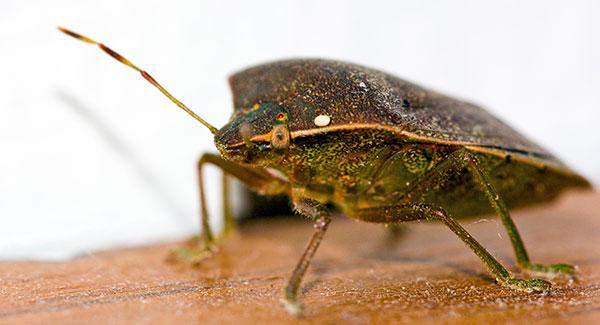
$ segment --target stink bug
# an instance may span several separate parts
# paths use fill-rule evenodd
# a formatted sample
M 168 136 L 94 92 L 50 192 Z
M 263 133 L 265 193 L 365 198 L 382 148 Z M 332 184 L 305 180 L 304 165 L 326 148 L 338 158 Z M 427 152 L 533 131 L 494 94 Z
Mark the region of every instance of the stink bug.
M 549 201 L 565 190 L 573 188 L 589 188 L 590 184 L 544 149 L 524 137 L 480 107 L 434 92 L 379 71 L 352 64 L 327 60 L 309 59 L 280 61 L 251 68 L 235 74 L 230 78 L 235 110 L 229 122 L 220 129 L 212 126 L 171 95 L 146 72 L 104 45 L 88 38 L 61 28 L 60 30 L 80 40 L 97 45 L 114 58 L 137 71 L 178 106 L 204 125 L 213 135 L 219 154 L 205 153 L 198 162 L 202 231 L 196 254 L 206 256 L 214 250 L 215 238 L 209 226 L 202 179 L 202 167 L 209 163 L 221 168 L 224 173 L 237 178 L 259 194 L 287 194 L 296 211 L 315 222 L 315 231 L 284 289 L 284 300 L 289 312 L 299 312 L 298 293 L 301 281 L 329 225 L 334 211 L 362 221 L 390 224 L 424 219 L 441 221 L 463 241 L 482 261 L 499 284 L 518 290 L 545 292 L 552 286 L 546 279 L 517 279 L 458 223 L 457 219 L 491 213 L 498 214 L 509 236 L 520 269 L 538 274 L 572 274 L 575 268 L 566 264 L 541 265 L 531 262 L 517 229 L 509 214 L 509 209 Z M 230 214 L 225 213 L 226 225 L 232 226 Z

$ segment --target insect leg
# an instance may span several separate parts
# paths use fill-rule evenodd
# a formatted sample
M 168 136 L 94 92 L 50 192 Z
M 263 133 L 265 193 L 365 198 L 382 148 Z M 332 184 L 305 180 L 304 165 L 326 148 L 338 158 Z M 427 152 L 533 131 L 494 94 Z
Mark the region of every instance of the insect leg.
M 309 217 L 315 221 L 314 226 L 315 230 L 294 270 L 284 290 L 284 296 L 283 303 L 290 314 L 297 315 L 301 312 L 301 306 L 298 302 L 298 293 L 302 279 L 320 243 L 326 232 L 331 221 L 331 215 L 329 209 L 314 201 L 310 200 L 303 200 L 294 204 L 296 211 Z
M 475 181 L 487 197 L 492 208 L 499 214 L 508 234 L 520 268 L 534 272 L 555 274 L 559 273 L 568 274 L 572 274 L 576 271 L 573 266 L 566 264 L 560 264 L 544 265 L 530 262 L 528 255 L 523 242 L 504 202 L 499 194 L 494 188 L 485 170 L 481 167 L 477 158 L 470 152 L 466 149 L 459 149 L 451 154 L 434 168 L 426 174 L 417 182 L 413 182 L 413 187 L 409 190 L 404 198 L 400 203 L 405 203 L 414 202 L 431 190 L 435 188 L 437 183 L 450 173 L 458 171 L 466 167 L 473 176 Z
M 427 219 L 441 221 L 461 239 L 482 261 L 487 267 L 490 272 L 495 278 L 497 282 L 516 289 L 528 291 L 547 291 L 550 287 L 550 283 L 544 280 L 540 279 L 525 280 L 512 277 L 508 270 L 499 262 L 470 234 L 453 218 L 442 208 L 435 208 L 425 204 L 420 204 L 410 203 L 405 205 L 383 207 L 358 210 L 355 216 L 363 220 L 372 220 L 383 215 L 389 220 L 401 220 L 405 221 Z
M 200 218 L 202 231 L 198 242 L 194 244 L 192 248 L 181 248 L 174 251 L 171 257 L 177 260 L 183 259 L 195 262 L 199 261 L 206 257 L 211 255 L 216 249 L 216 238 L 210 226 L 207 208 L 204 183 L 203 178 L 203 167 L 207 164 L 211 164 L 221 169 L 224 173 L 223 180 L 223 204 L 224 234 L 233 229 L 234 225 L 233 219 L 229 205 L 228 176 L 233 176 L 242 182 L 252 190 L 261 194 L 270 195 L 274 195 L 287 192 L 289 188 L 289 184 L 285 181 L 274 176 L 264 169 L 241 165 L 235 163 L 224 159 L 215 154 L 205 153 L 197 162 L 200 209 Z
M 235 231 L 236 227 L 235 221 L 233 215 L 230 197 L 230 181 L 229 177 L 226 173 L 222 173 L 222 202 L 223 218 L 224 224 L 223 235 L 226 236 L 231 232 Z
M 208 217 L 204 186 L 203 181 L 203 167 L 208 163 L 215 165 L 224 172 L 223 180 L 224 184 L 224 199 L 226 208 L 224 210 L 224 219 L 232 223 L 232 217 L 228 202 L 229 200 L 227 175 L 230 175 L 238 179 L 252 190 L 260 194 L 271 195 L 279 194 L 287 191 L 288 187 L 288 183 L 272 175 L 264 169 L 240 165 L 222 158 L 219 155 L 207 153 L 202 155 L 197 164 L 198 172 L 198 181 L 201 209 L 201 220 L 203 229 L 207 229 L 207 236 L 205 240 L 212 241 L 214 237 L 211 231 L 208 222 Z
M 392 249 L 398 245 L 405 236 L 408 229 L 405 224 L 399 223 L 386 223 L 385 225 L 386 231 L 386 235 L 382 243 L 386 248 Z
M 491 183 L 487 173 L 480 165 L 476 157 L 472 154 L 465 150 L 461 152 L 462 157 L 470 171 L 475 177 L 476 181 L 488 199 L 490 204 L 493 208 L 500 216 L 503 224 L 510 238 L 517 261 L 518 266 L 523 269 L 539 273 L 549 273 L 553 274 L 560 273 L 572 274 L 576 271 L 573 266 L 566 264 L 560 264 L 544 265 L 535 263 L 531 263 L 527 251 L 515 224 L 510 215 L 507 207 L 502 199 Z

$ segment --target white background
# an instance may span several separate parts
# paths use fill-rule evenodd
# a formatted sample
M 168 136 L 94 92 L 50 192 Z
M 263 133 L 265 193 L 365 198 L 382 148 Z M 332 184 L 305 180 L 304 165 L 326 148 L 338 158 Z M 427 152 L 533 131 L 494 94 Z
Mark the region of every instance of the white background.
M 233 71 L 262 62 L 289 57 L 323 57 L 351 61 L 385 70 L 418 83 L 483 105 L 526 135 L 545 146 L 596 183 L 600 182 L 600 1 L 354 1 L 113 1 L 43 1 L 1 0 L 0 15 L 0 259 L 62 258 L 106 248 L 180 238 L 198 231 L 195 177 L 195 161 L 203 151 L 215 151 L 209 131 L 179 110 L 133 72 L 90 46 L 59 34 L 55 28 L 59 24 L 106 43 L 152 73 L 169 90 L 217 127 L 225 123 L 232 108 L 226 79 Z M 215 170 L 210 170 L 211 213 L 218 213 L 218 178 Z

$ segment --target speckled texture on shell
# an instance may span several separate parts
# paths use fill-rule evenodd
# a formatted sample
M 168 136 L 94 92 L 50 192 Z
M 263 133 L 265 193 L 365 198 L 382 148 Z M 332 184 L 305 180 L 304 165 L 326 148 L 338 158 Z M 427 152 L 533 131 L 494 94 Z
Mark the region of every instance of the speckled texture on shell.
M 485 147 L 498 148 L 536 157 L 562 165 L 559 161 L 543 148 L 527 139 L 484 109 L 472 104 L 437 93 L 385 73 L 358 65 L 335 61 L 316 59 L 297 59 L 280 61 L 256 66 L 235 74 L 230 78 L 235 110 L 239 112 L 257 103 L 266 102 L 273 102 L 287 108 L 290 112 L 289 126 L 291 131 L 315 129 L 314 120 L 316 116 L 323 114 L 331 117 L 331 123 L 327 126 L 341 126 L 349 124 L 373 124 L 389 126 L 423 137 L 452 142 L 458 142 Z M 271 126 L 265 126 L 265 132 Z

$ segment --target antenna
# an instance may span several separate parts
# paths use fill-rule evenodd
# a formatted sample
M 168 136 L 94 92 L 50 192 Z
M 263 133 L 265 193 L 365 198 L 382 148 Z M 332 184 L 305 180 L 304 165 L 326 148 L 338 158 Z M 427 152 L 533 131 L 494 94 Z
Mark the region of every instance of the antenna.
M 144 70 L 140 69 L 128 60 L 119 54 L 103 44 L 64 28 L 58 26 L 58 30 L 70 36 L 87 43 L 98 45 L 102 50 L 115 59 L 139 72 L 144 78 L 158 89 L 175 104 L 209 129 L 211 133 L 216 134 L 219 130 L 200 117 L 180 101 L 173 96 L 165 89 L 149 74 Z

